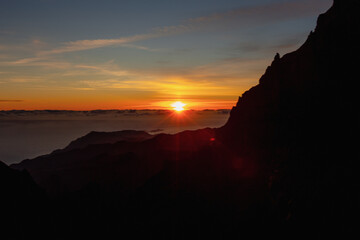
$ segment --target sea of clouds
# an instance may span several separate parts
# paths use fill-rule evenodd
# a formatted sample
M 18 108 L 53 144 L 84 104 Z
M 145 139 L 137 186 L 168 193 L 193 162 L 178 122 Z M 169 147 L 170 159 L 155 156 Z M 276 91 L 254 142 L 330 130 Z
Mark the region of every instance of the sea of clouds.
M 0 161 L 10 164 L 49 153 L 56 149 L 61 149 L 68 145 L 71 141 L 83 136 L 92 131 L 100 131 L 107 132 L 125 130 L 144 130 L 151 134 L 166 133 L 174 133 L 186 130 L 193 130 L 208 127 L 219 127 L 225 124 L 229 116 L 229 110 L 203 110 L 199 111 L 191 110 L 178 113 L 167 110 L 104 110 L 82 111 L 40 110 L 31 111 L 17 110 L 11 111 L 0 111 Z

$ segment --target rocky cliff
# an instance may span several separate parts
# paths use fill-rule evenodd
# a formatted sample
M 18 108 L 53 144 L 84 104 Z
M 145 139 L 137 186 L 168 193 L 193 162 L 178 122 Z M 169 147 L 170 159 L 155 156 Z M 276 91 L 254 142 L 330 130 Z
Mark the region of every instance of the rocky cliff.
M 359 79 L 358 69 L 360 49 L 357 41 L 360 35 L 360 1 L 352 0 L 339 0 L 325 13 L 319 16 L 316 30 L 310 33 L 305 43 L 297 51 L 281 56 L 277 55 L 260 80 L 259 84 L 243 94 L 231 112 L 231 117 L 225 126 L 218 130 L 217 135 L 241 156 L 249 161 L 265 163 L 269 170 L 269 187 L 275 214 L 285 224 L 289 224 L 300 233 L 303 227 L 323 236 L 353 234 L 357 221 L 352 217 L 359 214 L 358 198 L 359 180 L 356 166 L 359 156 L 356 150 L 359 120 L 358 90 L 356 86 Z

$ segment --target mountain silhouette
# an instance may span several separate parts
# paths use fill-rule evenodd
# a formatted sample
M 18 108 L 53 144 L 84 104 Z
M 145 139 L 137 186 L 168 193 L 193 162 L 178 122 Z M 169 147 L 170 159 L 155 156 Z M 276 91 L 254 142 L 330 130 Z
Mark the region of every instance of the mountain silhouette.
M 42 156 L 29 160 L 25 160 L 18 164 L 10 165 L 15 169 L 29 171 L 39 185 L 44 188 L 50 193 L 57 194 L 70 191 L 71 192 L 81 189 L 90 184 L 97 184 L 111 186 L 117 190 L 124 188 L 123 191 L 136 188 L 149 178 L 159 172 L 167 162 L 174 162 L 184 157 L 191 158 L 192 155 L 198 152 L 200 148 L 209 144 L 211 139 L 215 133 L 213 129 L 205 129 L 196 131 L 185 131 L 176 135 L 160 134 L 152 138 L 151 135 L 145 135 L 141 132 L 129 132 L 137 138 L 149 138 L 148 140 L 142 141 L 120 141 L 113 144 L 108 143 L 93 145 L 88 145 L 84 148 L 79 147 L 87 140 L 91 141 L 92 137 L 85 137 L 75 141 L 64 149 L 55 151 L 51 154 Z M 123 140 L 123 133 L 120 134 Z M 94 135 L 90 133 L 88 136 Z M 140 133 L 141 136 L 136 136 Z
M 83 238 L 87 237 L 108 238 L 112 236 L 135 239 L 139 238 L 162 239 L 206 239 L 261 238 L 293 239 L 337 237 L 346 238 L 358 236 L 359 196 L 359 176 L 356 164 L 359 159 L 356 139 L 359 119 L 356 82 L 358 78 L 357 59 L 360 54 L 358 41 L 360 34 L 360 1 L 356 0 L 335 1 L 327 12 L 319 16 L 316 29 L 310 33 L 305 43 L 297 50 L 281 57 L 278 53 L 257 85 L 243 94 L 231 112 L 228 122 L 222 128 L 187 131 L 172 135 L 159 134 L 152 137 L 140 132 L 140 140 L 119 139 L 106 134 L 93 133 L 75 141 L 63 150 L 55 151 L 51 154 L 11 165 L 12 169 L 28 171 L 38 185 L 46 190 L 51 211 L 45 211 L 54 226 L 49 234 L 54 238 Z
M 0 161 L 0 204 L 1 208 L 0 229 L 0 233 L 1 239 L 20 239 L 27 238 L 27 236 L 37 236 L 40 238 L 44 237 L 48 232 L 48 224 L 44 221 L 47 198 L 44 191 L 38 187 L 27 172 L 14 170 L 10 168 Z
M 101 144 L 111 144 L 122 141 L 133 142 L 139 142 L 147 140 L 152 138 L 154 136 L 144 131 L 126 130 L 122 131 L 110 132 L 99 132 L 93 131 L 84 136 L 77 139 L 73 141 L 67 146 L 63 149 L 59 150 L 56 150 L 56 152 L 60 152 L 69 151 L 75 149 L 81 149 L 86 147 L 90 145 Z
M 301 232 L 305 228 L 304 236 L 309 232 L 316 233 L 322 236 L 339 236 L 352 235 L 358 221 L 352 217 L 359 214 L 358 198 L 359 180 L 355 166 L 358 156 L 356 142 L 359 117 L 356 84 L 358 77 L 357 65 L 360 49 L 356 41 L 360 33 L 358 27 L 360 23 L 359 12 L 360 2 L 352 0 L 344 1 L 336 1 L 329 11 L 319 17 L 315 31 L 311 32 L 306 42 L 296 51 L 282 56 L 277 56 L 261 78 L 259 84 L 243 94 L 231 112 L 231 116 L 225 126 L 218 130 L 219 138 L 237 152 L 244 160 L 265 164 L 269 169 L 269 189 L 273 203 L 274 213 L 280 221 L 292 226 L 291 231 Z

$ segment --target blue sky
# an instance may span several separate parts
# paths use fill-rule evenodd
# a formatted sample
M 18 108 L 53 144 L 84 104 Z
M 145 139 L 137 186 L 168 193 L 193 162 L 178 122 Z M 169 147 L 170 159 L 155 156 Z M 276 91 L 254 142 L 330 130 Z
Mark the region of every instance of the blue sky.
M 164 1 L 66 0 L 0 0 L 0 109 L 81 109 L 166 108 L 172 101 L 181 100 L 188 104 L 188 108 L 217 108 L 230 107 L 235 104 L 237 97 L 250 87 L 256 84 L 276 53 L 284 54 L 297 49 L 305 40 L 310 31 L 314 29 L 317 16 L 327 10 L 332 4 L 332 0 L 246 0 L 242 1 L 226 0 L 219 1 L 171 0 Z

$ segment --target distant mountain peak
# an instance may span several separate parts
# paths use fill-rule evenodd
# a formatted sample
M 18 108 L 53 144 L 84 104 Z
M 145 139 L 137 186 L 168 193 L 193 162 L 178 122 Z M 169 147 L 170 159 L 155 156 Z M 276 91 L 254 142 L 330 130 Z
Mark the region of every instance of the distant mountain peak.
M 150 139 L 154 136 L 144 131 L 128 130 L 121 130 L 123 131 L 107 132 L 102 132 L 92 131 L 84 136 L 77 139 L 73 141 L 64 149 L 55 151 L 58 152 L 69 151 L 75 149 L 81 149 L 86 147 L 90 145 L 101 144 L 113 144 L 117 142 L 123 141 L 134 142 L 139 142 Z
M 300 108 L 314 107 L 318 105 L 326 106 L 335 99 L 339 100 L 336 104 L 340 104 L 341 95 L 350 105 L 354 104 L 351 98 L 357 95 L 353 87 L 349 87 L 347 82 L 356 78 L 357 62 L 351 60 L 359 57 L 359 46 L 355 39 L 358 39 L 360 22 L 359 18 L 360 6 L 360 0 L 335 0 L 333 6 L 325 13 L 319 16 L 315 30 L 311 31 L 305 43 L 296 51 L 281 56 L 276 54 L 273 61 L 259 80 L 259 84 L 244 92 L 231 112 L 229 120 L 223 128 L 232 141 L 247 132 L 250 123 L 273 120 L 280 117 L 287 113 L 300 114 L 301 110 L 295 113 L 295 109 Z

